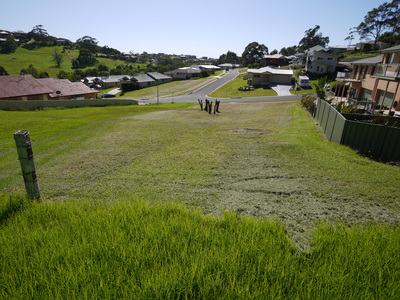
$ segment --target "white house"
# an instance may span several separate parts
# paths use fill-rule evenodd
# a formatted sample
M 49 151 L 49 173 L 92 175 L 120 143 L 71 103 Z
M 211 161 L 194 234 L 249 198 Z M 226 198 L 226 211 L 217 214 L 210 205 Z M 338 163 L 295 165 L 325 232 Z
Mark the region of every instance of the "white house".
M 293 76 L 293 70 L 289 69 L 283 69 L 267 67 L 257 69 L 247 69 L 248 77 L 248 85 L 259 85 L 280 84 L 290 84 Z
M 332 73 L 336 71 L 336 67 L 337 65 L 338 59 L 337 55 L 333 54 L 333 50 L 325 48 L 321 46 L 316 46 L 311 48 L 306 51 L 307 56 L 306 61 L 305 68 L 306 72 L 318 74 L 323 74 Z

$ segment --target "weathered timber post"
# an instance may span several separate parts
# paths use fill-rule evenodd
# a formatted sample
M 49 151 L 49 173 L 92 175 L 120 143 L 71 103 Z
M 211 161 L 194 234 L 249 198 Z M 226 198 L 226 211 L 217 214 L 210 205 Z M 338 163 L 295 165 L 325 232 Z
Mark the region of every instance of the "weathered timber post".
M 209 114 L 213 113 L 212 112 L 212 109 L 213 103 L 211 100 L 209 103 Z
M 217 99 L 215 102 L 214 109 L 213 113 L 216 114 L 217 107 L 218 103 Z
M 199 99 L 198 100 L 198 101 L 200 105 L 201 111 L 203 111 L 203 101 Z
M 221 101 L 217 101 L 216 99 L 216 106 L 217 104 L 216 112 L 219 113 L 220 113 L 219 110 L 219 106 Z
M 204 109 L 207 113 L 208 111 L 208 107 L 209 103 L 208 99 L 205 99 L 205 107 Z
M 16 144 L 18 154 L 25 185 L 26 190 L 28 197 L 32 199 L 36 198 L 36 199 L 40 198 L 40 193 L 36 173 L 31 142 L 28 130 L 19 130 L 14 133 L 14 137 Z

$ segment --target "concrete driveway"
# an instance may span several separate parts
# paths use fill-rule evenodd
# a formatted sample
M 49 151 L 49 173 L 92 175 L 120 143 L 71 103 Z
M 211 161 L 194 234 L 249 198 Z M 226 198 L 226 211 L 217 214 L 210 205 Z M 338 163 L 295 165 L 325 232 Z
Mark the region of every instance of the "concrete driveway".
M 278 96 L 286 96 L 293 95 L 290 92 L 290 87 L 291 89 L 292 85 L 274 84 L 270 84 L 270 86 L 273 90 L 277 92 Z

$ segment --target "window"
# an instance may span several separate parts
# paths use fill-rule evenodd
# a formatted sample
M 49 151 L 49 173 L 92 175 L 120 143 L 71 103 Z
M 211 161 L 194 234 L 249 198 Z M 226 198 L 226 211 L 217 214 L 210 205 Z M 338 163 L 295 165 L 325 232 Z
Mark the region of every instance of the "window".
M 324 67 L 321 67 L 321 72 L 324 72 Z
M 318 66 L 317 65 L 316 72 L 319 72 L 320 67 Z
M 334 59 L 332 57 L 328 57 L 329 62 L 330 61 Z
M 317 57 L 317 60 L 323 60 L 323 57 Z

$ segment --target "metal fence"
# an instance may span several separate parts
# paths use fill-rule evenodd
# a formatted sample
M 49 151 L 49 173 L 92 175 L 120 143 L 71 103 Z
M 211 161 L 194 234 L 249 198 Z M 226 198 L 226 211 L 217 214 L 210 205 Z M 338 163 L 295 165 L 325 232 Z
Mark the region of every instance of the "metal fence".
M 323 130 L 328 140 L 337 143 L 348 146 L 357 151 L 362 155 L 384 162 L 400 162 L 400 128 L 388 125 L 372 124 L 359 121 L 363 120 L 377 118 L 373 116 L 351 115 L 342 115 L 326 101 L 318 100 L 317 109 L 315 114 L 315 118 Z M 399 118 L 391 119 L 394 123 Z

